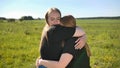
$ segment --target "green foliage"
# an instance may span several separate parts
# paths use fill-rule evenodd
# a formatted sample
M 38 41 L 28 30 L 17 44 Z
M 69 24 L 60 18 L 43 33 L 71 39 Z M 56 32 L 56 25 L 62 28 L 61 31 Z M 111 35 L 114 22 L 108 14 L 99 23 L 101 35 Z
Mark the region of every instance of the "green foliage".
M 44 25 L 45 25 L 45 21 L 43 20 L 33 20 L 29 21 L 29 20 L 27 21 L 19 21 L 11 23 L 2 21 L 0 21 L 0 62 L 0 68 L 35 68 L 35 61 L 36 59 L 39 55 L 39 43 L 42 30 Z M 87 35 L 88 43 L 90 46 L 92 54 L 91 59 L 91 67 L 94 68 L 119 68 L 120 66 L 120 57 L 119 59 L 120 53 L 119 55 L 120 49 L 120 41 L 119 43 L 120 37 L 120 20 L 108 19 L 88 19 L 90 20 L 84 19 L 86 20 L 77 20 L 77 25 L 82 27 L 85 31 Z
M 2 23 L 1 21 L 0 26 L 0 62 L 1 60 L 0 64 L 0 68 L 35 68 L 35 61 L 38 56 L 39 56 L 39 52 L 38 47 L 39 49 L 39 43 L 40 39 L 41 31 L 44 25 L 44 21 L 31 21 L 33 22 L 28 21 L 24 21 L 22 22 L 10 23 L 6 22 Z
M 120 37 L 120 20 L 103 19 L 102 19 L 94 19 L 90 20 L 77 20 L 77 24 L 82 27 L 85 31 L 87 35 L 88 43 L 90 46 L 92 54 L 91 59 L 91 67 L 94 68 L 118 68 L 120 67 L 119 63 L 120 65 L 120 57 L 119 59 L 120 53 L 119 55 L 120 49 L 120 41 L 119 43 Z

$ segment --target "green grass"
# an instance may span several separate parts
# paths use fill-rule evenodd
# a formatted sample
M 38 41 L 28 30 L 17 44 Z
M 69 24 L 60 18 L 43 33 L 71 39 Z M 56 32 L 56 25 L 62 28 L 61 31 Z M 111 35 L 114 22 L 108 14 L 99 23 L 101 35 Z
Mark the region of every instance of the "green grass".
M 44 20 L 39 20 L 41 21 L 35 20 L 37 21 L 25 21 L 19 22 L 21 21 L 12 22 L 0 21 L 0 68 L 35 68 L 35 61 L 36 59 L 39 55 L 39 45 L 41 33 L 44 25 L 45 25 Z M 77 25 L 82 27 L 86 33 L 87 35 L 88 43 L 90 46 L 92 54 L 90 62 L 92 68 L 119 68 L 120 66 L 120 53 L 119 55 L 120 49 L 120 41 L 119 43 L 120 37 L 120 20 L 110 19 L 93 19 L 87 20 L 87 19 L 85 20 L 77 20 Z
M 96 19 L 92 20 L 80 20 L 76 21 L 80 23 L 77 24 L 82 27 L 86 32 L 89 45 L 90 45 L 92 53 L 91 60 L 91 67 L 94 68 L 118 68 L 120 67 L 119 63 L 120 65 L 120 57 L 119 59 L 120 53 L 119 55 L 120 49 L 120 26 L 119 28 L 120 24 L 120 20 L 116 20 L 104 19 Z

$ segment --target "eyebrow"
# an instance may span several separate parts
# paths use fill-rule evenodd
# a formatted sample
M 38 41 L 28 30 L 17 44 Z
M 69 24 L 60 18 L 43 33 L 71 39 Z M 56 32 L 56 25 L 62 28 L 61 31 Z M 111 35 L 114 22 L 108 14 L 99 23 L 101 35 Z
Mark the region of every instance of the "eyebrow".
M 55 18 L 53 17 L 48 17 L 51 18 Z M 55 19 L 59 18 L 61 17 L 58 17 Z

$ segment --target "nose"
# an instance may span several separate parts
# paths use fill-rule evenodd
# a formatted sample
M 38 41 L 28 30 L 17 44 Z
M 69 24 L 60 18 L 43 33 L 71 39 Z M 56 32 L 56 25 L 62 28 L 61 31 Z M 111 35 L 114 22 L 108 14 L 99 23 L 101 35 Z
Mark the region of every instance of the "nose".
M 59 20 L 55 19 L 54 23 L 57 24 L 59 24 Z

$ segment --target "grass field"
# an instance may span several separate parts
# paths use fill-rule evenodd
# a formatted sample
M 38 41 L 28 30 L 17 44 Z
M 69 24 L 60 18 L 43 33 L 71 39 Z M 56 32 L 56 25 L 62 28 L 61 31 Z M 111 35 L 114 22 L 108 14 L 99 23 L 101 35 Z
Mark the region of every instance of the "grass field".
M 12 22 L 0 21 L 0 68 L 35 68 L 35 61 L 36 59 L 39 55 L 39 43 L 42 30 L 43 26 L 45 25 L 44 22 L 46 21 L 42 20 L 36 21 L 38 20 L 34 21 L 26 21 L 18 22 L 20 21 L 14 22 Z M 88 43 L 90 46 L 92 54 L 91 59 L 91 67 L 94 68 L 120 68 L 120 53 L 119 55 L 120 49 L 120 20 L 112 19 L 89 19 L 84 20 L 77 20 L 77 25 L 82 27 L 85 31 L 87 35 Z

